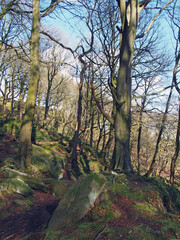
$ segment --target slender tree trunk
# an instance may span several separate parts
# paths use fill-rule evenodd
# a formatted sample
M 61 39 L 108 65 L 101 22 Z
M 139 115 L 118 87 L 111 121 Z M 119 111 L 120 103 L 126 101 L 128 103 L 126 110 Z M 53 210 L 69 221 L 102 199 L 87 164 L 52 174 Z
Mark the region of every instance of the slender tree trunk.
M 81 62 L 83 65 L 80 75 L 79 90 L 78 108 L 77 119 L 76 127 L 74 135 L 72 141 L 72 149 L 73 147 L 72 154 L 72 168 L 74 171 L 77 177 L 79 177 L 81 175 L 78 164 L 77 148 L 79 139 L 79 133 L 81 125 L 82 106 L 82 101 L 83 95 L 82 90 L 84 78 L 84 75 L 86 67 L 86 63 L 80 58 L 79 58 Z
M 139 122 L 138 135 L 137 150 L 137 155 L 138 167 L 137 171 L 138 169 L 138 173 L 140 173 L 140 166 L 141 168 L 140 164 L 141 166 L 140 162 L 140 158 L 141 142 L 141 135 L 142 131 L 143 119 L 142 121 L 143 117 L 143 112 L 145 107 L 146 97 L 145 97 L 142 102 L 141 105 L 141 107 L 139 117 Z
M 93 140 L 94 130 L 93 132 L 94 128 L 94 109 L 93 98 L 93 94 L 91 90 L 91 94 L 90 107 L 91 111 L 90 109 L 91 112 L 90 113 L 91 122 L 90 133 L 90 145 L 92 148 L 93 144 Z
M 5 88 L 4 86 L 5 89 L 3 95 L 3 114 L 6 118 L 7 112 L 7 108 L 8 94 L 8 83 L 6 79 L 5 81 Z
M 106 132 L 105 123 L 105 119 L 103 115 L 103 133 L 104 131 L 103 137 L 102 150 L 101 148 L 100 156 L 102 156 L 105 150 L 106 136 Z
M 40 25 L 40 0 L 33 0 L 33 17 L 31 34 L 30 45 L 30 79 L 27 97 L 26 106 L 25 112 L 20 132 L 19 149 L 20 163 L 21 167 L 27 167 L 31 165 L 32 157 L 32 145 L 31 140 L 32 130 L 32 126 L 35 108 L 36 97 L 37 89 L 38 84 L 40 75 L 39 74 L 39 47 Z
M 166 107 L 165 112 L 164 112 L 162 121 L 160 130 L 158 136 L 158 138 L 156 144 L 154 155 L 150 166 L 149 169 L 145 175 L 147 177 L 151 176 L 152 173 L 154 169 L 156 161 L 156 158 L 159 150 L 159 146 L 161 139 L 165 126 L 165 124 L 166 120 L 169 107 L 172 94 L 173 88 L 173 82 L 172 80 L 170 92 L 168 98 L 166 105 Z
M 109 167 L 107 162 L 106 159 L 108 158 L 108 154 L 110 150 L 110 149 L 113 139 L 114 134 L 113 133 L 114 128 L 112 124 L 110 122 L 109 136 L 108 140 L 106 144 L 103 152 L 102 153 L 103 161 L 105 168 L 106 171 L 108 167 Z
M 140 172 L 140 154 L 141 144 L 141 140 L 142 126 L 142 108 L 140 111 L 139 122 L 138 135 L 137 150 L 137 154 L 138 166 L 138 170 L 137 168 L 139 174 Z
M 48 83 L 48 87 L 46 95 L 45 106 L 44 120 L 43 125 L 43 129 L 46 125 L 47 119 L 49 108 L 49 103 L 50 91 L 51 87 L 49 85 L 49 81 Z
M 14 111 L 14 88 L 15 88 L 14 84 L 14 80 L 12 78 L 11 87 L 11 111 L 10 116 L 12 116 Z
M 175 168 L 177 159 L 179 155 L 179 152 L 180 148 L 179 150 L 180 146 L 179 148 L 180 134 L 180 100 L 179 98 L 179 103 L 178 118 L 178 124 L 177 128 L 176 139 L 175 152 L 173 156 L 171 161 L 170 176 L 170 184 L 173 185 L 174 183 L 175 175 L 174 177 L 175 173 Z

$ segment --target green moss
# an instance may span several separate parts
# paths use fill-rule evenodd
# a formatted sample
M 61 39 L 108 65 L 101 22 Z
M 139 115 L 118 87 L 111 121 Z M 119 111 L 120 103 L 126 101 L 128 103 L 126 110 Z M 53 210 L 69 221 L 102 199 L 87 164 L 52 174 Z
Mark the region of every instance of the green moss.
M 134 204 L 134 208 L 138 211 L 143 212 L 145 211 L 149 214 L 147 215 L 154 216 L 155 216 L 157 212 L 157 208 L 150 204 L 146 202 L 142 202 L 144 203 L 136 203 Z
M 75 228 L 77 229 L 71 232 L 67 235 L 67 234 L 68 233 L 64 234 L 66 236 L 63 236 L 63 233 L 59 239 L 64 240 L 91 240 L 95 239 L 96 234 L 101 231 L 104 227 L 105 226 L 101 224 L 96 222 L 84 222 L 77 224 Z
M 21 124 L 20 120 L 19 120 L 14 117 L 8 117 L 5 121 L 1 121 L 3 122 L 1 123 L 3 128 L 6 133 L 12 134 L 18 138 L 19 136 Z
M 165 234 L 169 232 L 170 232 L 174 235 L 173 238 L 175 238 L 180 239 L 180 223 L 178 219 L 176 219 L 176 217 L 170 214 L 167 214 L 169 215 L 165 218 L 167 219 L 162 219 L 158 221 L 162 224 L 162 228 L 161 231 Z
M 133 189 L 130 185 L 130 183 L 126 175 L 121 175 L 117 177 L 116 176 L 115 181 L 111 180 L 112 182 L 110 188 L 112 192 L 117 193 L 120 195 L 127 196 L 133 199 L 141 201 L 143 200 L 147 200 L 151 197 L 146 193 L 145 194 L 144 189 L 139 189 L 141 188 L 135 189 Z
M 48 132 L 43 129 L 40 129 L 36 128 L 36 141 L 40 142 L 44 142 L 51 141 L 54 139 L 48 134 Z
M 102 183 L 105 182 L 105 178 L 102 176 L 95 173 L 93 174 L 91 174 L 85 177 L 86 176 L 81 176 L 81 178 L 82 178 L 80 182 L 82 183 L 80 184 L 72 190 L 69 193 L 70 196 L 74 195 L 74 198 L 76 198 L 76 196 L 83 190 L 81 189 L 86 189 L 86 186 L 90 186 L 88 185 L 93 181 L 94 181 L 100 186 L 102 186 Z
M 165 240 L 164 236 L 160 233 L 153 230 L 147 225 L 146 225 L 140 224 L 142 225 L 138 225 L 138 226 L 133 228 L 130 232 L 126 239 L 131 240 L 137 240 L 141 239 L 150 240 Z
M 62 240 L 61 235 L 62 237 L 62 231 L 47 231 L 46 234 L 46 236 L 44 240 L 60 240 L 61 239 Z

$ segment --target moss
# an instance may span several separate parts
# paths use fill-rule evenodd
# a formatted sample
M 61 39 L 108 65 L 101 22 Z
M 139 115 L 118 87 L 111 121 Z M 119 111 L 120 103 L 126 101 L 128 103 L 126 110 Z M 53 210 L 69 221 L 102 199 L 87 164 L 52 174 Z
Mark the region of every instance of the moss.
M 136 203 L 135 202 L 134 207 L 137 211 L 144 212 L 144 211 L 148 213 L 148 215 L 153 216 L 155 216 L 157 212 L 157 208 L 150 204 L 146 202 L 142 202 L 144 203 Z
M 36 141 L 41 142 L 43 142 L 52 141 L 53 139 L 48 133 L 46 130 L 42 129 L 40 129 L 36 128 Z
M 105 182 L 105 178 L 102 176 L 95 173 L 93 174 L 91 174 L 85 177 L 86 176 L 81 176 L 79 179 L 81 183 L 80 185 L 79 183 L 79 187 L 77 184 L 77 187 L 76 187 L 72 190 L 69 192 L 70 197 L 72 195 L 74 195 L 74 198 L 76 198 L 76 196 L 83 190 L 81 189 L 86 189 L 86 185 L 87 186 L 93 181 L 94 181 L 101 187 L 103 182 Z
M 19 136 L 21 124 L 20 120 L 19 120 L 14 117 L 9 117 L 4 121 L 2 122 L 3 128 L 6 133 L 8 133 L 12 134 L 18 138 Z
M 115 240 L 124 239 L 128 239 L 125 237 L 129 234 L 128 233 L 132 231 L 132 227 L 122 227 L 124 228 L 113 226 L 109 226 L 111 227 L 108 227 L 104 233 L 103 232 L 102 237 L 105 237 L 102 239 L 110 239 Z
M 60 240 L 61 239 L 62 240 L 61 235 L 62 237 L 62 231 L 52 231 L 54 232 L 50 231 L 47 231 L 46 234 L 46 236 L 44 240 Z
M 165 234 L 169 233 L 170 231 L 173 236 L 173 238 L 175 238 L 180 239 L 180 223 L 178 219 L 174 216 L 170 214 L 169 213 L 166 217 L 166 219 L 161 219 L 158 221 L 162 224 L 162 228 L 161 231 Z
M 91 240 L 95 239 L 96 234 L 101 231 L 104 227 L 105 226 L 101 224 L 96 222 L 84 222 L 77 224 L 75 227 L 76 231 L 75 229 L 74 232 L 72 228 L 72 232 L 69 232 L 68 236 L 66 232 L 62 233 L 61 237 L 58 239 L 65 240 Z
M 131 240 L 137 240 L 141 239 L 152 240 L 165 240 L 165 238 L 161 233 L 157 232 L 156 232 L 153 230 L 147 225 L 140 224 L 142 225 L 138 225 L 138 226 L 133 228 L 129 233 L 129 234 L 126 239 Z
M 121 175 L 117 177 L 116 176 L 115 181 L 111 180 L 113 182 L 110 184 L 110 188 L 112 192 L 117 193 L 120 195 L 127 196 L 133 199 L 141 201 L 143 200 L 147 200 L 151 197 L 146 193 L 145 194 L 144 189 L 134 189 L 131 187 L 128 179 L 127 176 L 123 175 Z

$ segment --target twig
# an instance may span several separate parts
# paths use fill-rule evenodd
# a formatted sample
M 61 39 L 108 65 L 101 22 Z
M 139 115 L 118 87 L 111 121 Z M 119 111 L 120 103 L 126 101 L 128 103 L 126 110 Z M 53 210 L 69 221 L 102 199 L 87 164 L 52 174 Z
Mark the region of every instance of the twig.
M 109 226 L 107 225 L 99 232 L 94 240 L 100 239 L 99 238 L 106 230 Z

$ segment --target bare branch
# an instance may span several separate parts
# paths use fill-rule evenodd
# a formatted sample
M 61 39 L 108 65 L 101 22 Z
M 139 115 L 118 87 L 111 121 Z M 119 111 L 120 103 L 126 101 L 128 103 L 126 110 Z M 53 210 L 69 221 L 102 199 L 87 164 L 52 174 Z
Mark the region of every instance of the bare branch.
M 142 38 L 144 35 L 148 33 L 148 32 L 151 28 L 153 24 L 157 19 L 158 17 L 165 8 L 175 0 L 171 0 L 165 4 L 159 11 L 155 16 L 148 26 L 144 33 L 143 33 L 136 37 L 136 40 L 138 38 Z
M 100 111 L 107 120 L 113 125 L 114 125 L 114 121 L 105 111 L 99 102 L 96 95 L 93 83 L 93 78 L 91 78 L 91 81 L 90 81 L 92 93 L 96 103 Z
M 48 15 L 53 12 L 58 4 L 64 0 L 54 0 L 56 1 L 51 1 L 51 3 L 49 7 L 47 7 L 44 11 L 43 9 L 43 14 L 42 12 L 41 17 L 44 17 Z
M 73 55 L 73 57 L 76 50 L 72 50 L 70 47 L 67 47 L 61 43 L 56 39 L 51 36 L 51 35 L 44 31 L 40 31 L 40 33 L 46 36 L 59 45 L 63 48 L 70 51 Z

